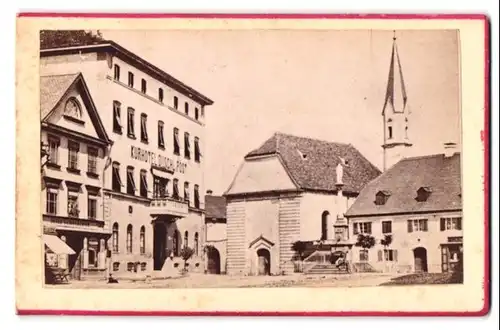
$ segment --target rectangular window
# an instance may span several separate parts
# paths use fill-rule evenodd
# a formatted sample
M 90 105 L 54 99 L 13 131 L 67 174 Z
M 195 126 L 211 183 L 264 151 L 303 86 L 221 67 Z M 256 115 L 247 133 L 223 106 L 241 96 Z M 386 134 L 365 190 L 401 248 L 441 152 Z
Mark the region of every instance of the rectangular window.
M 114 80 L 115 80 L 119 81 L 120 79 L 120 66 L 116 64 L 114 66 Z
M 174 154 L 179 155 L 180 153 L 180 149 L 179 136 L 179 130 L 176 128 L 175 127 L 173 131 L 174 143 Z
M 128 86 L 131 88 L 135 87 L 134 86 L 134 74 L 132 72 L 128 72 Z
M 47 188 L 46 203 L 46 213 L 52 215 L 56 215 L 57 213 L 58 194 L 58 190 L 53 188 Z
M 189 115 L 189 106 L 188 102 L 185 102 L 184 106 L 185 114 L 188 115 Z
M 135 195 L 136 188 L 134 178 L 134 168 L 130 166 L 128 166 L 127 169 L 127 194 L 134 195 Z
M 159 121 L 158 124 L 158 147 L 163 149 L 164 147 L 165 149 L 164 134 L 164 125 L 163 121 Z
M 147 179 L 147 171 L 145 170 L 141 170 L 140 175 L 140 196 L 145 197 L 147 197 L 148 190 Z
M 123 186 L 120 175 L 120 164 L 116 162 L 115 161 L 112 165 L 112 190 L 117 192 L 121 192 L 121 187 Z
M 115 133 L 122 134 L 121 115 L 121 103 L 117 101 L 114 101 L 113 104 L 113 130 Z
M 178 107 L 178 97 L 176 96 L 174 96 L 173 101 L 174 109 L 176 109 L 177 111 Z
M 359 261 L 361 262 L 365 262 L 369 261 L 369 255 L 368 250 L 360 250 L 359 253 Z
M 164 93 L 162 88 L 159 88 L 158 91 L 158 98 L 159 102 L 163 103 L 164 97 Z
M 195 111 L 195 120 L 198 120 L 199 118 L 199 110 L 196 106 Z
M 389 126 L 388 129 L 388 139 L 392 139 L 393 135 L 393 130 L 391 126 Z
M 359 222 L 357 223 L 353 223 L 353 233 L 354 235 L 365 234 L 371 234 L 372 232 L 372 223 L 370 222 Z
M 90 195 L 89 194 L 88 201 L 88 218 L 91 219 L 96 219 L 97 217 L 97 200 L 96 196 Z
M 58 158 L 60 141 L 58 138 L 54 137 L 49 137 L 48 140 L 48 162 L 51 164 L 58 164 Z
M 141 141 L 146 143 L 148 142 L 147 125 L 147 115 L 143 113 L 142 115 L 141 113 Z
M 197 137 L 195 137 L 194 142 L 194 157 L 196 162 L 200 162 L 201 156 L 201 152 L 199 138 Z
M 454 230 L 462 230 L 462 217 L 444 217 L 440 219 L 440 229 L 441 231 Z
M 72 170 L 78 170 L 78 161 L 79 147 L 79 143 L 71 141 L 68 141 L 68 168 Z
M 135 138 L 135 122 L 134 118 L 135 114 L 135 110 L 134 109 L 129 107 L 127 113 L 128 111 L 127 122 L 127 135 L 132 138 Z
M 145 94 L 147 93 L 147 83 L 145 79 L 141 79 L 141 92 Z
M 67 203 L 68 209 L 68 216 L 78 218 L 79 216 L 78 197 L 78 193 L 73 191 L 68 191 L 68 199 Z
M 97 174 L 97 167 L 98 153 L 98 149 L 89 147 L 87 148 L 88 160 L 88 173 L 93 174 Z
M 387 249 L 389 250 L 384 250 L 384 255 L 385 261 L 397 261 L 397 250 L 391 250 Z
M 188 202 L 188 205 L 190 200 L 189 188 L 189 184 L 190 183 L 186 182 L 184 184 L 184 200 Z
M 382 233 L 384 234 L 388 234 L 392 233 L 392 221 L 382 221 Z
M 427 232 L 428 230 L 428 223 L 427 219 L 415 219 L 411 220 L 408 220 L 408 233 L 415 232 Z
M 196 185 L 194 187 L 194 207 L 199 209 L 200 207 L 200 200 L 199 191 L 199 187 L 200 186 Z
M 184 137 L 184 154 L 185 158 L 190 159 L 190 146 L 189 133 L 185 132 Z
M 175 199 L 180 199 L 178 183 L 178 179 L 174 179 L 173 182 L 173 192 L 172 197 Z
M 168 196 L 168 180 L 163 178 L 160 178 L 155 176 L 154 178 L 153 185 L 153 197 L 156 198 L 163 198 Z

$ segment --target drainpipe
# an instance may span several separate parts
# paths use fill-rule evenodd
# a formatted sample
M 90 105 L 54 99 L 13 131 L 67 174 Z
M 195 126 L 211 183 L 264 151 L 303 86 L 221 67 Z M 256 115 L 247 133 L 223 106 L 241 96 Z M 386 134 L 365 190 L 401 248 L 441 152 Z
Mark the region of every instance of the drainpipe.
M 111 164 L 111 157 L 112 141 L 109 145 L 103 149 L 105 153 L 104 155 L 105 163 L 102 172 L 101 188 L 102 198 L 102 219 L 105 220 L 105 203 L 104 199 L 105 175 L 107 169 Z M 106 269 L 105 273 L 106 279 L 110 277 L 111 271 L 111 259 L 112 258 L 108 257 L 110 251 L 109 246 L 109 238 L 107 244 L 105 244 L 105 254 L 106 252 L 105 259 Z M 110 226 L 110 224 L 107 225 Z

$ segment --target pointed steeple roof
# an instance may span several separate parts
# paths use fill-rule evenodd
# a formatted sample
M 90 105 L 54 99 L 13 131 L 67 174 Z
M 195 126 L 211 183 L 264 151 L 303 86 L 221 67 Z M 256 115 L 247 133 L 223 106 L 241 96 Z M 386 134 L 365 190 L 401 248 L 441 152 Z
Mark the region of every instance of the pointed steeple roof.
M 390 111 L 397 113 L 404 113 L 407 109 L 406 110 L 407 102 L 407 97 L 406 88 L 404 82 L 402 68 L 398 51 L 397 46 L 396 37 L 394 33 L 391 58 L 387 85 L 387 89 L 385 99 L 382 115 L 384 115 L 387 109 Z

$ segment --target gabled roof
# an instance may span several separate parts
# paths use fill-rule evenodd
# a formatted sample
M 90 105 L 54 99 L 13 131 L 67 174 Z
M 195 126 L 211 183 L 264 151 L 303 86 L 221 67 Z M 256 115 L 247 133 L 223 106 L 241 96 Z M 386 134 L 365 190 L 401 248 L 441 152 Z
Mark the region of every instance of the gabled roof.
M 293 180 L 300 189 L 319 191 L 337 191 L 336 180 L 336 168 L 339 163 L 345 162 L 343 173 L 343 191 L 357 193 L 369 182 L 382 173 L 370 162 L 352 145 L 332 142 L 280 133 L 276 133 L 258 148 L 252 151 L 244 157 L 248 160 L 258 156 L 277 155 L 281 158 L 285 168 Z
M 205 195 L 205 219 L 226 219 L 226 201 L 225 197 L 221 196 Z
M 450 157 L 446 157 L 442 154 L 403 159 L 367 185 L 358 196 L 353 204 L 346 213 L 347 217 L 366 215 L 373 215 L 454 210 L 462 209 L 461 194 L 461 169 L 460 154 L 458 153 Z M 391 190 L 391 196 L 384 205 L 377 205 L 373 202 L 378 191 Z M 422 186 L 432 190 L 432 193 L 426 201 L 422 202 L 417 201 L 417 192 Z
M 63 55 L 64 54 L 73 54 L 95 52 L 106 52 L 114 54 L 123 60 L 133 65 L 138 67 L 156 79 L 179 91 L 191 97 L 202 105 L 212 105 L 213 101 L 204 95 L 170 75 L 164 71 L 115 42 L 111 40 L 104 40 L 100 41 L 93 41 L 90 43 L 77 43 L 70 46 L 44 49 L 40 50 L 40 57 Z
M 64 98 L 70 90 L 74 87 L 78 89 L 87 109 L 92 122 L 100 139 L 110 143 L 112 142 L 107 134 L 91 96 L 89 90 L 81 73 L 74 73 L 72 74 L 53 75 L 41 76 L 40 79 L 40 101 L 41 119 L 42 123 L 46 121 L 49 116 L 52 112 Z

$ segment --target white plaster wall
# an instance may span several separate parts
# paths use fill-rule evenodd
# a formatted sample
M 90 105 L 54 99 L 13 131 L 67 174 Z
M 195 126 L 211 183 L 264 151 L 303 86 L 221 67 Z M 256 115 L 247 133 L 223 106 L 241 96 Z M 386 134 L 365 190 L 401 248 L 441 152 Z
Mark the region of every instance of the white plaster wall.
M 245 160 L 235 178 L 232 185 L 227 193 L 231 194 L 259 192 L 296 189 L 295 185 L 290 178 L 277 156 L 270 156 L 272 157 L 261 158 L 249 160 Z

